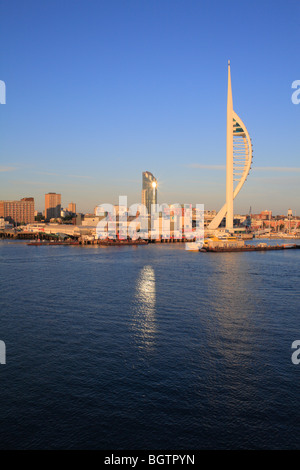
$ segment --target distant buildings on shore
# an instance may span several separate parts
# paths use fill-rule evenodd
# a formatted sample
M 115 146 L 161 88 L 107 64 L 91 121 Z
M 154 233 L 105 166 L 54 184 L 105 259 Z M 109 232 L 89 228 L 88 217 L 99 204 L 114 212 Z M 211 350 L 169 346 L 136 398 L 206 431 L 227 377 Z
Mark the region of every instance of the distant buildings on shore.
M 38 214 L 39 220 L 44 216 L 45 220 L 51 221 L 52 220 L 65 219 L 65 218 L 69 219 L 76 216 L 76 203 L 72 202 L 68 204 L 67 208 L 63 209 L 61 203 L 61 195 L 53 192 L 45 194 L 45 209 L 44 214 Z
M 9 222 L 15 224 L 29 224 L 34 222 L 34 197 L 27 197 L 17 201 L 18 200 L 13 201 L 9 201 L 5 200 L 0 201 L 0 217 Z
M 74 214 L 76 214 L 76 204 L 73 202 L 72 202 L 68 204 L 67 209 L 68 212 Z
M 50 193 L 45 194 L 45 218 L 50 220 L 52 218 L 60 218 L 61 216 L 61 194 L 57 194 L 52 192 Z
M 57 194 L 53 192 L 45 194 L 45 212 L 41 212 L 35 211 L 35 203 L 33 197 L 25 197 L 20 200 L 0 200 L 0 221 L 1 219 L 0 230 L 4 227 L 10 226 L 31 224 L 37 221 L 45 220 L 48 221 L 52 221 L 60 219 L 71 219 L 76 217 L 76 204 L 73 202 L 69 203 L 66 210 L 62 212 L 61 201 L 61 194 Z
M 271 211 L 265 210 L 258 214 L 251 214 L 251 229 L 254 231 L 266 230 L 270 232 L 276 233 L 280 232 L 289 233 L 293 231 L 300 231 L 300 218 L 293 214 L 292 210 L 290 208 L 287 212 L 287 215 L 279 215 L 273 216 Z
M 19 225 L 45 224 L 47 222 L 58 224 L 66 224 L 80 227 L 88 233 L 94 231 L 101 220 L 108 215 L 104 212 L 99 212 L 99 206 L 96 206 L 94 213 L 77 213 L 75 202 L 71 202 L 62 209 L 61 202 L 61 194 L 50 192 L 45 195 L 45 212 L 34 211 L 34 197 L 26 197 L 18 201 L 0 201 L 0 230 Z M 263 231 L 288 233 L 300 231 L 300 217 L 296 217 L 292 210 L 288 208 L 287 215 L 273 216 L 271 210 L 265 210 L 258 214 L 251 214 L 251 207 L 249 213 L 245 215 L 234 214 L 234 226 L 245 230 L 259 233 Z M 158 205 L 158 185 L 157 180 L 151 172 L 146 171 L 142 173 L 142 203 L 147 209 L 149 216 L 151 213 L 151 205 Z M 139 229 L 162 231 L 167 212 L 170 216 L 170 223 L 173 231 L 176 217 L 180 214 L 185 206 L 179 204 L 176 210 L 167 204 L 163 204 L 161 207 L 157 206 L 158 213 L 156 218 L 150 221 L 150 216 L 147 224 Z M 129 208 L 119 205 L 113 206 L 117 224 L 125 215 L 128 225 L 140 216 L 142 208 L 138 208 L 136 214 L 129 215 Z M 212 221 L 216 218 L 216 211 L 204 210 L 204 229 L 208 232 Z M 186 230 L 195 229 L 196 209 L 191 206 L 192 212 L 192 227 L 182 227 Z M 220 224 L 220 228 L 224 231 L 226 221 L 225 216 Z
M 64 234 L 85 237 L 90 240 L 95 239 L 97 232 L 98 223 L 102 221 L 107 225 L 107 235 L 109 235 L 109 227 L 112 221 L 108 223 L 102 219 L 110 220 L 105 212 L 97 215 L 89 213 L 85 214 L 75 214 L 68 213 L 68 217 L 52 218 L 48 221 L 36 217 L 36 221 L 33 220 L 34 198 L 24 198 L 20 201 L 0 201 L 0 232 L 8 230 L 19 230 L 15 225 L 23 225 L 22 230 L 27 233 Z M 272 216 L 272 211 L 263 211 L 258 214 L 234 215 L 235 227 L 242 232 L 250 232 L 259 237 L 265 234 L 269 237 L 278 237 L 291 236 L 300 237 L 300 216 L 296 217 L 289 208 L 286 215 Z M 180 205 L 175 209 L 166 204 L 147 228 L 149 238 L 170 231 L 170 237 L 174 239 L 178 238 L 178 230 L 182 229 L 182 233 L 187 233 L 195 230 L 197 215 L 196 208 L 192 208 L 192 215 L 191 220 L 183 216 L 184 205 Z M 128 229 L 134 224 L 138 233 L 144 234 L 139 211 L 134 215 L 129 215 L 129 209 L 124 206 L 113 206 L 115 214 L 116 231 L 118 236 L 124 229 L 124 222 Z M 205 236 L 209 235 L 209 225 L 215 216 L 217 212 L 204 210 L 204 226 Z M 165 220 L 165 215 L 169 211 L 169 220 Z M 223 221 L 224 228 L 225 230 L 225 221 Z
M 136 226 L 137 237 L 152 239 L 158 239 L 165 240 L 169 238 L 172 240 L 179 240 L 195 231 L 195 223 L 197 219 L 196 209 L 192 208 L 192 216 L 191 220 L 183 215 L 183 208 L 178 207 L 174 212 L 169 205 L 170 215 L 168 223 L 164 218 L 164 212 L 159 213 L 159 217 L 151 225 L 146 234 L 142 227 L 141 220 L 138 213 L 134 216 L 128 215 L 128 209 L 124 220 L 120 215 L 124 208 L 120 211 L 119 207 L 115 205 L 114 209 L 116 216 L 114 221 L 105 213 L 100 215 L 90 214 L 78 214 L 76 218 L 71 219 L 67 222 L 61 219 L 54 219 L 49 224 L 43 221 L 26 224 L 23 228 L 15 228 L 7 223 L 4 219 L 0 217 L 0 231 L 10 230 L 17 234 L 18 229 L 25 233 L 50 234 L 57 236 L 63 236 L 80 237 L 88 241 L 92 241 L 99 238 L 98 227 L 100 221 L 104 228 L 103 237 L 111 238 L 111 231 L 115 225 L 116 238 L 122 237 L 125 232 L 130 239 L 130 227 Z M 234 214 L 234 219 L 236 224 L 237 232 L 248 235 L 253 237 L 294 238 L 300 237 L 300 217 L 291 216 L 291 211 L 286 215 L 271 217 L 269 211 L 269 218 L 267 218 L 267 211 L 263 211 L 259 214 L 243 215 Z M 209 226 L 210 222 L 215 215 L 215 211 L 205 211 L 204 216 L 204 237 L 209 236 Z M 250 219 L 252 227 L 247 227 L 246 222 Z

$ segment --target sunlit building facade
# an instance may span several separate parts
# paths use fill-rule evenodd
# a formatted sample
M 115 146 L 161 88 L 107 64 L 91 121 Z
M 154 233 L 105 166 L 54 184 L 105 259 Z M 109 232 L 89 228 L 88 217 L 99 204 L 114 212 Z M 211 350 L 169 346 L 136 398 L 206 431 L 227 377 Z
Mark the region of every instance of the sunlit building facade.
M 0 201 L 0 216 L 7 220 L 11 221 L 12 223 L 16 223 L 25 224 L 34 222 L 34 198 L 30 197 L 28 198 L 24 198 L 19 201 Z
M 142 173 L 142 204 L 147 208 L 148 214 L 151 214 L 151 205 L 153 204 L 157 204 L 157 181 L 153 174 L 151 172 L 147 171 Z
M 47 193 L 49 194 L 45 194 L 45 215 L 46 219 L 56 218 L 60 218 L 61 214 L 61 194 L 51 193 Z
M 72 202 L 68 204 L 68 209 L 67 207 L 68 212 L 75 214 L 76 214 L 76 204 L 73 202 Z

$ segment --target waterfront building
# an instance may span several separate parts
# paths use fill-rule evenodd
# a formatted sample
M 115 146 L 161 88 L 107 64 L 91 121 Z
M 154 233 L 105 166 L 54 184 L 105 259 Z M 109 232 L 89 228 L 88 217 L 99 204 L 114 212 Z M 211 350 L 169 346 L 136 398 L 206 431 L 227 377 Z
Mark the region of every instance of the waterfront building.
M 151 205 L 153 204 L 157 204 L 157 181 L 156 179 L 151 172 L 147 171 L 142 173 L 142 204 L 147 208 L 148 214 L 151 214 Z
M 81 223 L 82 226 L 96 227 L 98 223 L 104 216 L 100 217 L 101 216 L 96 216 L 93 214 L 86 214 L 85 213 L 84 218 Z
M 21 224 L 34 223 L 34 198 L 30 197 L 22 199 L 18 201 L 3 201 L 5 200 L 0 201 L 0 217 L 4 218 L 15 224 L 17 223 Z
M 77 225 L 78 226 L 82 225 L 82 220 L 83 222 L 84 218 L 83 214 L 77 214 L 76 212 L 76 216 L 72 218 L 72 221 L 73 225 Z
M 72 202 L 68 204 L 67 211 L 73 214 L 76 214 L 76 204 L 73 202 Z
M 114 205 L 114 208 L 116 216 L 119 217 L 119 216 L 126 217 L 128 216 L 128 207 L 124 205 Z
M 206 227 L 210 224 L 217 214 L 215 210 L 205 210 L 204 213 L 204 226 Z M 196 219 L 196 215 L 195 213 L 195 217 L 193 213 L 193 218 Z
M 217 230 L 224 217 L 226 217 L 226 231 L 232 231 L 234 227 L 233 220 L 233 202 L 245 182 L 250 170 L 252 161 L 252 143 L 248 132 L 245 125 L 239 116 L 234 112 L 233 107 L 231 79 L 230 62 L 228 62 L 228 83 L 227 106 L 227 145 L 226 168 L 226 202 L 212 221 L 208 227 L 211 230 Z
M 61 214 L 61 194 L 58 194 L 50 192 L 52 193 L 45 194 L 45 215 L 46 219 L 57 218 L 59 218 Z
M 0 232 L 2 229 L 2 231 L 4 230 L 13 228 L 13 224 L 10 223 L 6 221 L 5 220 L 2 216 L 0 219 Z
M 261 220 L 270 220 L 272 217 L 272 211 L 268 210 L 265 210 L 261 212 L 260 215 Z

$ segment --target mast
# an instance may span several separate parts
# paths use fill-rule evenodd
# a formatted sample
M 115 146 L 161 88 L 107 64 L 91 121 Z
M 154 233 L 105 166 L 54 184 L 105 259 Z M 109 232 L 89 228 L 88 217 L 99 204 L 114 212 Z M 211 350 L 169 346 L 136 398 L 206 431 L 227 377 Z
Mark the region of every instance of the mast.
M 227 207 L 226 224 L 226 229 L 233 229 L 233 108 L 232 91 L 231 82 L 230 61 L 228 61 L 228 83 L 227 106 L 227 145 L 226 168 L 226 203 Z

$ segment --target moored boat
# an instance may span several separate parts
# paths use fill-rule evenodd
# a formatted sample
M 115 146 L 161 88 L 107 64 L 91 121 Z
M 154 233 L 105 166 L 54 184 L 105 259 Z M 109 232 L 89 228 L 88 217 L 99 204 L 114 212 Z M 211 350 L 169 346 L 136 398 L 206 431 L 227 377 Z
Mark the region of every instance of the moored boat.
M 278 250 L 291 249 L 295 249 L 300 247 L 295 244 L 269 245 L 263 243 L 256 245 L 250 245 L 246 244 L 242 246 L 204 246 L 200 251 L 211 252 L 247 252 L 268 251 Z
M 127 246 L 146 245 L 148 244 L 148 240 L 139 239 L 137 240 L 125 240 L 115 239 L 117 240 L 110 239 L 106 239 L 104 240 L 98 240 L 98 242 L 97 244 L 105 246 Z
M 33 242 L 27 243 L 28 246 L 51 246 L 56 245 L 54 246 L 61 245 L 79 245 L 79 242 L 77 241 L 37 241 Z
M 214 252 L 246 252 L 267 251 L 300 248 L 300 245 L 295 244 L 269 245 L 267 243 L 251 244 L 245 244 L 244 240 L 239 239 L 233 236 L 221 237 L 215 237 L 208 238 L 204 240 L 203 246 L 199 246 L 195 243 L 191 243 L 187 244 L 186 249 L 189 251 Z

